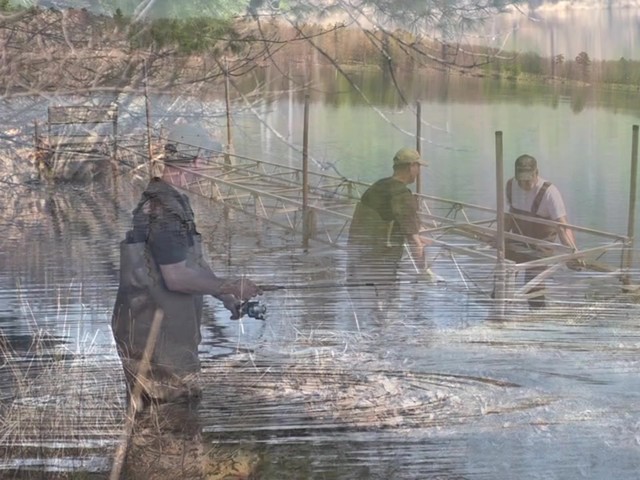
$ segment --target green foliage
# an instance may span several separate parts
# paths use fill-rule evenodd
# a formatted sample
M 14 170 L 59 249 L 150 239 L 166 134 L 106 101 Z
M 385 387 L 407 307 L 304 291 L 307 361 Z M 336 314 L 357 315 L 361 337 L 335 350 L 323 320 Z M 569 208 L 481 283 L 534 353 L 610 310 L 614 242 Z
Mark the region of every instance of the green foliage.
M 406 29 L 412 33 L 431 34 L 434 28 L 438 30 L 444 38 L 453 38 L 454 34 L 464 31 L 471 25 L 477 22 L 486 20 L 503 11 L 509 6 L 525 3 L 526 0 L 352 0 L 348 2 L 337 0 L 249 0 L 246 12 L 256 17 L 260 14 L 273 12 L 286 13 L 287 17 L 298 23 L 304 23 L 311 18 L 318 19 L 327 18 L 336 12 L 343 18 L 356 18 L 366 11 L 367 19 L 381 28 L 392 30 L 398 28 Z
M 586 52 L 582 51 L 576 56 L 575 60 L 577 64 L 582 66 L 586 68 L 587 67 L 591 64 L 591 61 L 588 54 Z
M 562 53 L 551 58 L 544 58 L 534 53 L 528 52 L 517 56 L 512 62 L 496 59 L 491 62 L 491 66 L 482 67 L 485 73 L 496 73 L 510 77 L 517 77 L 520 72 L 538 76 L 552 75 L 569 80 L 589 81 L 591 83 L 601 83 L 623 85 L 640 86 L 640 61 L 627 59 L 623 57 L 618 60 L 593 61 L 587 52 L 583 51 L 572 60 L 566 60 Z
M 13 6 L 11 0 L 0 0 L 0 11 L 5 12 L 11 12 L 16 10 L 16 7 Z
M 131 38 L 132 46 L 139 48 L 144 48 L 152 46 L 159 47 L 174 47 L 182 53 L 192 53 L 205 52 L 214 49 L 221 40 L 234 37 L 233 24 L 229 21 L 210 18 L 191 18 L 182 20 L 174 19 L 160 19 L 149 22 L 137 22 L 131 30 Z
M 521 71 L 521 66 L 518 62 L 514 61 L 510 62 L 506 62 L 504 67 L 504 71 L 507 76 L 511 78 L 516 78 L 520 75 Z
M 616 77 L 615 79 L 616 83 L 627 83 L 631 78 L 631 66 L 629 60 L 628 62 L 623 56 L 619 61 L 616 70 Z
M 138 0 L 102 0 L 102 5 L 105 10 L 114 12 L 119 9 L 125 16 L 133 17 L 137 22 L 142 20 L 171 19 L 205 18 L 228 19 L 243 14 L 249 1 L 247 0 L 156 0 L 152 2 L 142 2 Z
M 113 17 L 115 25 L 119 28 L 123 28 L 127 26 L 130 22 L 130 18 L 124 16 L 122 10 L 118 8 L 115 12 Z
M 543 60 L 541 56 L 536 53 L 531 52 L 527 52 L 519 56 L 518 63 L 522 72 L 534 75 L 538 75 L 543 74 Z
M 372 11 L 383 22 L 392 22 L 399 26 L 408 26 L 417 32 L 427 28 L 437 27 L 444 34 L 462 30 L 474 22 L 485 20 L 496 14 L 505 10 L 508 6 L 525 2 L 518 0 L 492 0 L 486 1 L 468 0 L 360 0 L 351 2 L 359 11 Z
M 575 62 L 578 66 L 584 80 L 586 80 L 589 76 L 589 68 L 591 65 L 591 61 L 588 54 L 582 50 L 575 58 Z
M 640 62 L 621 57 L 618 61 L 603 61 L 601 66 L 602 74 L 602 82 L 609 83 L 627 85 L 640 85 Z

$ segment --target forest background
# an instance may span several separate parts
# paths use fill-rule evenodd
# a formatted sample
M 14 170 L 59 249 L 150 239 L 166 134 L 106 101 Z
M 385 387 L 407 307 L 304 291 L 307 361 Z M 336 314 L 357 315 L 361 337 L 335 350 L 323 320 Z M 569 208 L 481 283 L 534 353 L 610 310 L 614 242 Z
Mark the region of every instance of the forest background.
M 393 80 L 396 72 L 427 68 L 465 75 L 498 77 L 510 81 L 574 82 L 637 89 L 640 82 L 640 62 L 622 57 L 618 60 L 596 59 L 584 50 L 572 59 L 559 54 L 548 59 L 535 52 L 510 52 L 474 45 L 466 40 L 465 35 L 475 25 L 508 8 L 524 8 L 526 2 L 467 0 L 417 2 L 413 1 L 387 2 L 382 0 L 351 2 L 269 2 L 265 0 L 201 2 L 162 2 L 102 1 L 91 8 L 64 8 L 64 3 L 42 3 L 35 7 L 18 6 L 8 0 L 1 0 L 0 41 L 2 45 L 0 61 L 0 86 L 5 96 L 59 92 L 87 93 L 105 91 L 125 91 L 145 86 L 158 91 L 219 90 L 221 79 L 246 79 L 252 71 L 273 63 L 286 74 L 287 62 L 331 65 L 348 80 L 355 69 L 378 69 Z M 400 86 L 396 83 L 400 96 L 404 100 Z

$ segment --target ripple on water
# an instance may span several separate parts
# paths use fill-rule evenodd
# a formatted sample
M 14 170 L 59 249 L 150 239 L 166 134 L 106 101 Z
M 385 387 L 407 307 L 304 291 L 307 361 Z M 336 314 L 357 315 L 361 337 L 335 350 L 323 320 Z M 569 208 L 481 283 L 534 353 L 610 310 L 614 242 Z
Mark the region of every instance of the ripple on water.
M 203 374 L 204 384 L 216 384 L 215 389 L 207 401 L 215 402 L 207 408 L 206 429 L 214 432 L 288 430 L 360 430 L 384 428 L 425 429 L 445 426 L 449 428 L 471 422 L 484 415 L 497 415 L 544 406 L 553 402 L 552 398 L 512 383 L 496 379 L 453 374 L 404 371 L 370 354 L 326 351 L 319 354 L 289 355 L 284 351 L 278 358 L 268 358 L 257 351 L 251 355 L 239 355 L 208 365 Z M 223 406 L 233 401 L 233 412 L 226 408 L 216 409 L 215 404 Z

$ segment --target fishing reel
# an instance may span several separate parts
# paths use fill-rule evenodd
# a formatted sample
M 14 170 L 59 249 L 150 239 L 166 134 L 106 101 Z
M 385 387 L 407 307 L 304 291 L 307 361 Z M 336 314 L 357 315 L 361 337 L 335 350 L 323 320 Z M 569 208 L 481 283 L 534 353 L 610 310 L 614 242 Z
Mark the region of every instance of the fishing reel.
M 240 317 L 246 315 L 251 318 L 254 318 L 260 320 L 264 320 L 267 310 L 266 306 L 262 304 L 258 301 L 247 301 L 242 304 L 240 308 Z

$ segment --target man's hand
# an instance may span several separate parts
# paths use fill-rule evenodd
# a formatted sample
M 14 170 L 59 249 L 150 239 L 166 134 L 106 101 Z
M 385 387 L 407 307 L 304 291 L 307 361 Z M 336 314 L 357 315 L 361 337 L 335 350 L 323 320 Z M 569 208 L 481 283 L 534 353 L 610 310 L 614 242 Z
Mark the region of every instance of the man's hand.
M 428 267 L 423 269 L 420 275 L 421 279 L 425 280 L 427 283 L 431 284 L 444 283 L 445 281 L 443 277 L 434 272 L 431 268 Z
M 577 259 L 572 259 L 568 261 L 567 261 L 565 265 L 570 269 L 576 271 L 581 271 L 586 269 L 586 263 L 583 259 L 579 258 L 575 258 Z
M 223 295 L 218 298 L 222 301 L 225 308 L 231 312 L 231 320 L 237 320 L 241 318 L 241 306 L 242 304 L 238 302 L 237 298 L 233 295 Z
M 586 269 L 586 264 L 585 260 L 581 257 L 577 257 L 567 261 L 565 264 L 569 269 L 577 271 L 581 271 Z M 575 245 L 571 245 L 573 254 L 577 252 Z
M 238 302 L 242 303 L 262 293 L 262 290 L 255 283 L 250 280 L 245 278 L 233 279 L 225 280 L 221 289 L 222 296 L 231 295 L 235 297 Z

